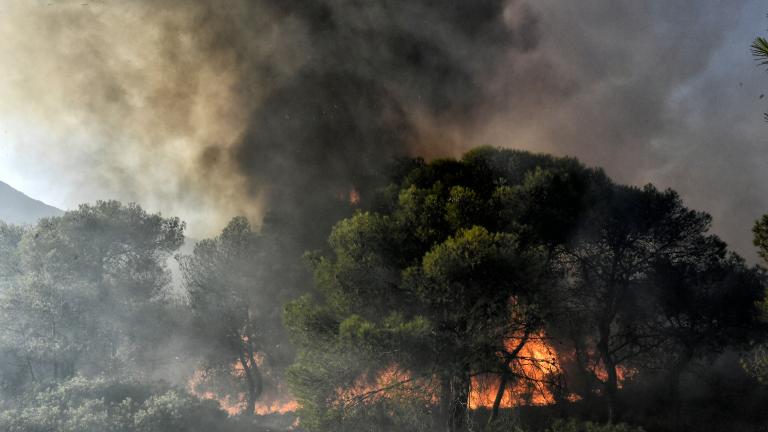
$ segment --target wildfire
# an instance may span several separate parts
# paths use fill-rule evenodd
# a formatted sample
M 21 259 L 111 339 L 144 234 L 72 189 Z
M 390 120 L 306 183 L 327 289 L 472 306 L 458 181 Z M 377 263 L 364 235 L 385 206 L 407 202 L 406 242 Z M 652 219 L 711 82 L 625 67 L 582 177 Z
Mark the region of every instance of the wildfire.
M 296 411 L 299 407 L 298 402 L 294 400 L 275 400 L 271 402 L 258 403 L 256 404 L 255 413 L 259 415 L 278 414 L 284 414 Z
M 342 388 L 337 391 L 337 399 L 343 406 L 350 406 L 358 404 L 363 404 L 389 397 L 393 395 L 406 393 L 420 396 L 431 403 L 436 404 L 437 400 L 435 386 L 423 379 L 414 379 L 411 373 L 402 369 L 396 365 L 391 365 L 378 373 L 372 381 L 363 376 L 358 378 L 350 387 Z
M 201 391 L 197 390 L 200 384 L 205 378 L 203 370 L 196 370 L 187 383 L 187 388 L 190 393 L 202 399 L 214 400 L 218 402 L 220 407 L 231 416 L 240 415 L 246 406 L 246 395 L 240 392 L 236 397 L 222 396 L 210 391 Z M 256 415 L 284 414 L 296 411 L 299 407 L 297 401 L 283 394 L 279 394 L 277 397 L 263 398 L 257 402 L 254 411 Z M 236 374 L 242 372 L 242 367 L 238 362 L 232 366 Z
M 507 386 L 500 402 L 500 408 L 509 408 L 524 405 L 546 405 L 555 403 L 554 395 L 547 385 L 549 379 L 562 371 L 555 350 L 541 336 L 528 340 L 520 351 L 517 358 L 510 366 L 513 377 Z M 470 409 L 485 408 L 492 408 L 502 379 L 497 375 L 481 375 L 473 378 L 469 401 Z M 511 351 L 515 347 L 507 347 Z
M 525 405 L 546 405 L 555 403 L 555 399 L 547 384 L 549 379 L 561 372 L 560 365 L 554 349 L 541 336 L 529 340 L 520 352 L 514 364 L 510 365 L 514 378 L 508 383 L 499 407 L 508 408 Z M 401 369 L 396 365 L 390 365 L 371 379 L 359 377 L 352 386 L 337 391 L 337 398 L 340 403 L 346 406 L 369 403 L 404 393 L 422 398 L 426 402 L 434 405 L 438 403 L 437 380 L 423 379 L 414 379 L 410 373 Z M 500 376 L 488 374 L 472 377 L 469 399 L 469 409 L 488 408 L 492 407 L 497 394 L 500 382 Z
M 567 361 L 568 355 L 560 355 L 542 333 L 527 340 L 514 361 L 509 364 L 511 376 L 501 397 L 499 408 L 511 408 L 527 405 L 543 406 L 557 403 L 552 389 L 552 379 L 563 373 L 561 361 Z M 405 394 L 423 399 L 427 404 L 436 405 L 438 401 L 437 380 L 428 378 L 414 379 L 411 373 L 393 364 L 373 376 L 361 376 L 349 387 L 340 388 L 337 392 L 337 401 L 344 406 L 369 403 Z M 497 373 L 472 376 L 468 403 L 470 409 L 492 408 L 499 390 L 501 379 Z M 199 384 L 205 379 L 203 370 L 197 370 L 189 380 L 187 386 L 190 393 L 203 399 L 216 400 L 222 409 L 232 416 L 241 414 L 246 404 L 246 396 L 243 392 L 234 397 L 221 396 L 209 391 L 198 391 Z M 276 396 L 272 395 L 257 402 L 255 409 L 256 415 L 284 414 L 297 411 L 299 402 L 287 396 L 285 391 L 278 391 Z M 617 370 L 619 386 L 635 372 L 620 366 Z M 607 380 L 607 372 L 599 364 L 591 370 L 597 378 L 603 381 Z M 242 366 L 236 362 L 232 367 L 234 374 L 242 374 Z M 568 394 L 564 397 L 572 402 L 581 399 L 577 394 Z M 507 346 L 510 353 L 514 346 Z M 518 343 L 519 339 L 511 344 Z
M 361 197 L 360 194 L 356 188 L 352 187 L 347 191 L 342 191 L 338 192 L 337 196 L 340 201 L 344 201 L 348 203 L 353 206 L 359 205 Z
M 558 383 L 553 381 L 563 374 L 563 361 L 567 361 L 567 355 L 561 356 L 547 340 L 544 334 L 529 338 L 510 366 L 511 377 L 507 384 L 500 401 L 499 408 L 510 408 L 527 405 L 543 406 L 557 403 L 553 390 Z M 405 393 L 423 398 L 429 404 L 438 404 L 436 380 L 422 379 L 414 379 L 410 373 L 401 369 L 396 365 L 390 365 L 372 379 L 358 378 L 352 386 L 338 390 L 337 397 L 342 405 L 364 404 Z M 485 374 L 472 377 L 470 393 L 468 402 L 470 409 L 489 408 L 493 407 L 502 380 L 498 374 Z M 619 385 L 632 375 L 633 371 L 619 366 L 617 370 Z M 599 379 L 604 380 L 607 376 L 604 368 L 596 367 L 593 372 Z M 562 396 L 572 402 L 581 399 L 577 394 L 571 393 Z M 511 352 L 515 348 L 510 346 L 506 348 Z M 519 339 L 509 344 L 518 343 Z
M 637 371 L 620 366 L 616 370 L 617 380 L 617 384 L 618 388 L 622 388 L 624 381 L 632 376 Z M 602 363 L 600 363 L 594 367 L 592 371 L 599 380 L 604 382 L 608 380 L 608 373 Z
M 360 197 L 359 192 L 355 189 L 351 189 L 349 192 L 348 200 L 350 204 L 355 205 L 357 205 L 360 201 Z
M 214 393 L 209 391 L 197 391 L 198 386 L 204 379 L 204 372 L 201 370 L 196 370 L 188 381 L 187 384 L 187 389 L 189 393 L 201 399 L 216 400 L 219 404 L 220 408 L 232 416 L 239 414 L 243 409 L 245 403 L 244 394 L 239 395 L 237 399 L 233 400 L 229 397 L 220 397 Z

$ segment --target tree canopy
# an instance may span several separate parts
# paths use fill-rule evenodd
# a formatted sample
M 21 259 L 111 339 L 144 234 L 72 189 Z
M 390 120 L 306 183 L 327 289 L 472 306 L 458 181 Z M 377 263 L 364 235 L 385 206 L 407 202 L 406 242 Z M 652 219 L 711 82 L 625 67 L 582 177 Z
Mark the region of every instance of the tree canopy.
M 22 274 L 0 294 L 1 343 L 3 348 L 12 352 L 25 365 L 23 369 L 30 381 L 67 379 L 77 374 L 119 373 L 128 361 L 140 362 L 158 341 L 156 329 L 164 325 L 162 312 L 157 309 L 170 282 L 170 275 L 165 261 L 182 243 L 184 225 L 178 219 L 149 214 L 136 205 L 124 206 L 114 200 L 80 207 L 59 217 L 47 218 L 25 232 L 18 244 L 18 259 L 12 261 Z
M 300 354 L 290 373 L 291 386 L 302 405 L 302 421 L 311 430 L 355 430 L 360 419 L 386 412 L 390 427 L 404 428 L 405 418 L 419 417 L 420 427 L 435 430 L 458 431 L 468 429 L 470 397 L 476 377 L 497 376 L 498 388 L 492 419 L 512 374 L 515 359 L 533 335 L 547 335 L 563 354 L 571 353 L 584 380 L 581 397 L 605 399 L 608 420 L 614 418 L 616 395 L 625 371 L 670 347 L 695 355 L 736 342 L 739 330 L 754 323 L 756 301 L 762 299 L 763 278 L 737 257 L 727 254 L 723 243 L 709 233 L 710 216 L 686 208 L 676 193 L 647 186 L 640 188 L 613 184 L 601 171 L 586 168 L 576 161 L 516 151 L 480 148 L 457 160 L 401 160 L 391 168 L 388 184 L 363 201 L 364 209 L 337 224 L 329 237 L 330 252 L 310 254 L 317 290 L 287 306 L 286 321 Z M 671 370 L 675 382 L 685 365 L 680 359 Z M 402 410 L 403 400 L 421 409 Z M 709 312 L 697 301 L 711 305 Z
M 434 431 L 505 430 L 514 416 L 532 412 L 551 418 L 572 414 L 609 423 L 539 422 L 535 430 L 631 430 L 617 421 L 645 423 L 659 411 L 672 419 L 652 430 L 678 429 L 715 421 L 697 408 L 702 400 L 723 405 L 738 386 L 753 388 L 750 402 L 764 400 L 756 379 L 768 377 L 764 352 L 756 349 L 746 375 L 737 360 L 743 351 L 764 345 L 765 273 L 734 253 L 710 231 L 711 216 L 688 208 L 675 191 L 616 184 L 599 169 L 587 168 L 575 159 L 484 147 L 456 159 L 398 158 L 352 197 L 325 203 L 334 210 L 298 234 L 292 230 L 299 219 L 286 221 L 273 214 L 256 227 L 244 217 L 234 217 L 217 237 L 197 241 L 191 253 L 182 254 L 184 223 L 114 201 L 96 202 L 28 227 L 0 226 L 0 428 L 23 431 L 52 430 L 249 430 L 288 428 L 296 418 L 279 413 L 298 407 L 299 427 L 308 431 Z M 768 250 L 768 218 L 755 226 L 756 245 Z M 173 280 L 171 255 L 176 257 L 180 270 Z M 748 404 L 729 407 L 730 412 L 747 412 Z M 638 396 L 648 387 L 655 389 L 652 398 Z M 339 218 L 328 233 L 323 226 L 332 218 Z M 326 246 L 317 245 L 316 238 L 329 234 Z M 300 260 L 297 251 L 317 246 Z M 696 385 L 696 399 L 685 392 Z
M 284 358 L 290 354 L 281 322 L 282 306 L 292 291 L 283 285 L 289 278 L 280 278 L 277 272 L 284 269 L 274 261 L 275 244 L 272 237 L 255 232 L 246 218 L 238 217 L 230 221 L 218 237 L 197 242 L 192 255 L 180 257 L 181 267 L 192 313 L 198 347 L 202 352 L 205 380 L 200 383 L 203 388 L 207 384 L 219 393 L 236 398 L 239 391 L 247 394 L 245 413 L 254 413 L 255 405 L 267 386 L 275 386 L 274 378 L 269 383 L 269 375 L 275 373 L 275 366 L 285 362 Z

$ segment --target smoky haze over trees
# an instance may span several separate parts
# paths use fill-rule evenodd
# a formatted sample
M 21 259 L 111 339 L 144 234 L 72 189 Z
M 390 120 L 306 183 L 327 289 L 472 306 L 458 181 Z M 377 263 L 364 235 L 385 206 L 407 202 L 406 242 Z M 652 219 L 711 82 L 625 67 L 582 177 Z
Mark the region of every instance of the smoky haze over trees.
M 308 297 L 288 306 L 286 320 L 300 351 L 289 376 L 306 426 L 319 430 L 358 430 L 378 414 L 381 430 L 465 430 L 477 427 L 478 413 L 470 415 L 474 377 L 493 375 L 503 399 L 511 362 L 523 354 L 514 349 L 533 335 L 545 335 L 572 370 L 560 377 L 515 376 L 516 380 L 534 380 L 559 392 L 572 392 L 601 419 L 628 419 L 620 406 L 620 386 L 652 379 L 659 369 L 672 380 L 676 399 L 681 375 L 695 354 L 699 362 L 746 341 L 738 333 L 759 328 L 757 302 L 763 298 L 763 273 L 726 254 L 722 241 L 708 233 L 710 216 L 686 209 L 675 192 L 615 185 L 601 172 L 584 168 L 576 161 L 516 152 L 482 149 L 469 153 L 460 161 L 442 160 L 404 164 L 388 186 L 372 197 L 369 210 L 337 224 L 330 238 L 332 255 L 314 260 L 318 300 Z M 671 279 L 671 267 L 700 280 Z M 630 369 L 637 375 L 631 379 L 620 373 Z M 485 407 L 498 410 L 498 401 Z M 666 399 L 667 387 L 658 390 Z
M 762 408 L 768 399 L 764 269 L 750 266 L 710 230 L 715 222 L 728 226 L 736 239 L 747 235 L 737 218 L 717 219 L 689 207 L 674 190 L 635 185 L 670 152 L 685 160 L 692 139 L 708 150 L 731 129 L 728 117 L 700 128 L 686 114 L 697 100 L 684 85 L 706 68 L 717 46 L 738 12 L 708 3 L 697 10 L 658 2 L 623 4 L 601 0 L 567 7 L 557 0 L 406 1 L 238 0 L 226 4 L 207 0 L 77 4 L 64 2 L 32 15 L 22 1 L 11 0 L 4 11 L 36 32 L 8 51 L 26 73 L 3 101 L 21 97 L 19 112 L 42 112 L 51 129 L 83 142 L 72 146 L 82 188 L 118 190 L 126 200 L 190 213 L 207 236 L 183 254 L 185 222 L 118 201 L 98 201 L 24 227 L 0 222 L 0 429 L 13 432 L 88 431 L 265 431 L 269 430 L 417 432 L 763 430 L 768 418 Z M 473 148 L 479 140 L 577 153 L 620 176 L 618 181 L 576 159 L 493 147 Z M 755 244 L 766 257 L 768 221 L 755 225 Z M 753 170 L 749 152 L 732 150 L 726 159 Z M 718 157 L 703 150 L 698 159 L 706 169 Z M 745 197 L 740 212 L 761 202 L 740 189 Z M 745 183 L 740 172 L 715 187 Z M 178 263 L 180 280 L 172 280 L 172 259 Z M 660 179 L 678 178 L 662 165 Z M 700 177 L 679 180 L 689 189 Z M 51 80 L 59 91 L 44 91 Z
M 113 201 L 98 203 L 94 206 L 85 205 L 60 217 L 43 219 L 21 239 L 13 234 L 8 242 L 18 241 L 18 256 L 12 264 L 16 269 L 9 277 L 15 278 L 3 295 L 3 318 L 9 345 L 23 348 L 17 353 L 27 364 L 27 373 L 36 380 L 60 380 L 84 373 L 109 375 L 120 370 L 123 363 L 134 364 L 142 370 L 152 366 L 143 364 L 143 356 L 156 342 L 156 329 L 166 327 L 159 304 L 171 278 L 162 261 L 182 244 L 184 225 L 177 219 L 164 219 L 155 215 L 149 215 L 136 205 L 126 206 Z
M 365 194 L 374 180 L 373 176 L 393 157 L 404 155 L 417 139 L 420 128 L 418 114 L 450 118 L 463 122 L 468 121 L 475 107 L 487 97 L 482 84 L 489 80 L 501 58 L 495 54 L 502 49 L 524 52 L 535 47 L 538 36 L 537 18 L 524 6 L 513 24 L 505 20 L 506 1 L 486 0 L 471 3 L 455 2 L 449 8 L 438 2 L 408 2 L 399 0 L 376 4 L 318 1 L 263 2 L 275 10 L 278 17 L 301 23 L 306 39 L 300 49 L 307 58 L 288 76 L 275 78 L 271 92 L 251 114 L 243 135 L 234 150 L 237 166 L 254 189 L 266 188 L 270 212 L 290 224 L 293 235 L 313 240 L 315 247 L 323 243 L 329 227 L 340 214 L 329 207 L 330 197 L 347 197 L 352 190 Z
M 194 331 L 201 339 L 199 348 L 205 355 L 198 385 L 204 389 L 207 384 L 218 392 L 235 399 L 241 394 L 247 394 L 244 414 L 252 414 L 259 399 L 268 387 L 274 388 L 280 385 L 280 367 L 290 360 L 291 351 L 281 324 L 282 305 L 296 293 L 291 291 L 291 276 L 280 277 L 277 272 L 296 271 L 285 265 L 279 266 L 272 255 L 277 249 L 274 236 L 262 235 L 253 231 L 247 219 L 238 216 L 232 220 L 217 238 L 198 242 L 192 255 L 180 257 L 181 268 L 189 300 Z
M 328 197 L 340 215 L 329 234 L 327 245 L 300 258 L 295 254 L 299 238 L 276 216 L 257 232 L 244 217 L 234 218 L 218 237 L 199 241 L 190 255 L 176 255 L 183 277 L 183 295 L 173 288 L 167 259 L 183 245 L 184 222 L 113 201 L 85 205 L 27 228 L 0 225 L 2 282 L 0 340 L 1 426 L 8 431 L 81 430 L 172 431 L 297 429 L 312 431 L 447 431 L 531 429 L 557 431 L 599 427 L 578 421 L 629 423 L 660 431 L 702 427 L 728 431 L 736 424 L 757 428 L 768 419 L 749 407 L 764 401 L 768 393 L 758 382 L 763 375 L 761 304 L 765 301 L 765 274 L 749 266 L 709 231 L 710 216 L 686 208 L 675 191 L 623 186 L 574 159 L 486 147 L 471 151 L 459 159 L 395 158 L 373 178 L 368 193 L 344 199 Z M 740 399 L 736 409 L 721 394 Z
M 319 194 L 348 194 L 351 183 L 361 188 L 372 171 L 391 155 L 456 156 L 474 146 L 488 144 L 577 156 L 590 165 L 601 166 L 619 182 L 637 185 L 652 182 L 677 189 L 689 204 L 715 215 L 714 227 L 739 253 L 752 258 L 751 237 L 742 230 L 768 206 L 760 179 L 765 155 L 753 144 L 761 135 L 759 98 L 752 91 L 761 75 L 750 63 L 746 48 L 764 11 L 758 0 L 703 0 L 694 8 L 657 1 L 635 3 L 595 0 L 578 6 L 564 0 L 394 1 L 381 2 L 233 0 L 224 5 L 213 0 L 141 0 L 129 2 L 57 0 L 47 3 L 9 0 L 3 4 L 0 52 L 16 61 L 2 68 L 0 112 L 5 116 L 11 167 L 44 178 L 42 190 L 68 208 L 108 196 L 185 218 L 193 238 L 214 237 L 234 214 L 247 214 L 257 226 L 267 210 L 301 210 Z M 41 136 L 23 134 L 31 128 Z

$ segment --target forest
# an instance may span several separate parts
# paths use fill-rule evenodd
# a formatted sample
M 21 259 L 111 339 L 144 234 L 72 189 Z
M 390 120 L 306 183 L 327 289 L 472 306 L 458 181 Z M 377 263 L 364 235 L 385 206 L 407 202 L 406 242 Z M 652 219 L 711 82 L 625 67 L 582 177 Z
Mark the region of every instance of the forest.
M 0 430 L 12 432 L 87 431 L 442 431 L 510 431 L 589 432 L 704 430 L 763 430 L 768 418 L 763 408 L 768 400 L 768 341 L 765 269 L 747 263 L 710 230 L 711 216 L 686 206 L 676 191 L 616 184 L 600 169 L 587 167 L 576 159 L 481 146 L 456 159 L 393 158 L 362 187 L 322 202 L 325 211 L 294 215 L 269 214 L 258 228 L 243 217 L 234 217 L 217 237 L 195 241 L 185 240 L 185 224 L 178 218 L 149 213 L 137 205 L 102 200 L 28 226 L 0 225 Z M 768 259 L 768 216 L 754 224 L 755 246 Z
M 768 40 L 756 36 L 765 22 L 765 4 L 759 0 L 638 1 L 496 0 L 0 0 L 0 357 L 0 432 L 765 432 L 768 428 L 768 152 L 765 148 Z

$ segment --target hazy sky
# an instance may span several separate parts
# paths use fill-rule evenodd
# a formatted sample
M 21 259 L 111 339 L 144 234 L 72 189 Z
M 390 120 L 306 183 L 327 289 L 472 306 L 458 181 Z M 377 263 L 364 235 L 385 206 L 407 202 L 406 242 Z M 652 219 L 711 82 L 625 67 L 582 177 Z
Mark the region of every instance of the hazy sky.
M 417 7 L 392 0 L 398 11 L 343 11 L 345 2 L 328 3 L 334 17 L 348 29 L 385 28 L 384 18 L 405 29 L 423 27 L 426 34 L 418 36 L 458 65 L 481 98 L 453 93 L 456 80 L 444 79 L 448 103 L 463 104 L 461 110 L 437 110 L 438 96 L 419 107 L 423 95 L 404 85 L 390 83 L 373 72 L 348 69 L 399 93 L 416 132 L 406 146 L 411 154 L 454 155 L 475 145 L 488 144 L 577 156 L 587 164 L 603 166 L 614 179 L 638 185 L 650 182 L 679 190 L 688 205 L 713 213 L 716 231 L 745 255 L 753 257 L 749 231 L 753 220 L 768 209 L 766 125 L 761 113 L 768 110 L 768 74 L 751 59 L 748 45 L 768 27 L 768 4 L 755 0 L 651 2 L 602 0 L 481 1 L 506 4 L 498 19 L 514 33 L 514 42 L 499 42 L 490 30 L 478 37 L 470 27 L 454 37 L 455 20 L 429 6 Z M 270 97 L 312 64 L 313 70 L 328 71 L 316 58 L 333 51 L 334 36 L 318 44 L 312 20 L 293 11 L 280 11 L 268 1 L 96 1 L 4 0 L 0 5 L 0 179 L 33 197 L 64 209 L 105 197 L 138 202 L 150 209 L 180 216 L 189 222 L 192 236 L 215 233 L 234 212 L 258 217 L 268 205 L 237 158 L 244 155 L 256 160 L 262 155 L 298 171 L 309 165 L 281 163 L 294 153 L 262 146 L 241 151 L 256 125 L 271 124 L 258 107 L 270 106 Z M 391 66 L 399 80 L 416 75 L 373 52 L 359 54 L 368 63 Z M 412 81 L 417 88 L 432 72 L 428 68 Z M 331 149 L 328 163 L 347 157 Z M 358 48 L 364 52 L 377 46 L 364 41 Z M 303 80 L 286 95 L 301 94 Z M 256 178 L 268 183 L 270 167 Z M 372 20 L 361 24 L 361 15 Z

